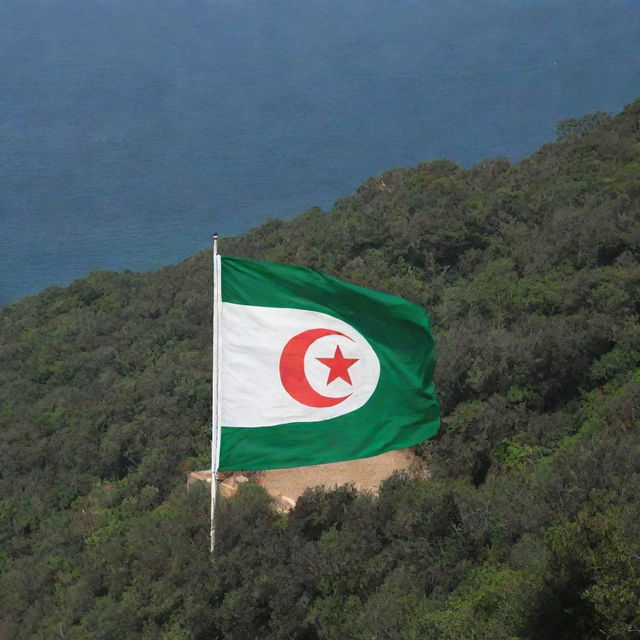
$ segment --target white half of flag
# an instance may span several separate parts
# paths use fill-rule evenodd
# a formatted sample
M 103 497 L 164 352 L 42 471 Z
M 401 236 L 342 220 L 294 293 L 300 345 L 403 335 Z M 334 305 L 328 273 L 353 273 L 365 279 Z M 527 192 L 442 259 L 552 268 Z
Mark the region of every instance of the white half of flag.
M 364 337 L 350 325 L 330 315 L 310 310 L 253 306 L 222 302 L 222 321 L 220 363 L 221 387 L 221 425 L 227 427 L 265 427 L 289 423 L 322 421 L 352 412 L 366 404 L 376 389 L 380 374 L 380 365 L 377 355 Z

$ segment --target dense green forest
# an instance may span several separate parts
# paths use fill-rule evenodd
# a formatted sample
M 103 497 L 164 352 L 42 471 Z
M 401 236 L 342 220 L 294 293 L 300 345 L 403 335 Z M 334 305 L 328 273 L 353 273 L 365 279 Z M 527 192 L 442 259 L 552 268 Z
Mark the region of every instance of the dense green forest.
M 385 639 L 535 639 L 640 638 L 640 100 L 615 117 L 599 113 L 559 124 L 558 139 L 517 164 L 491 158 L 467 170 L 445 159 L 374 177 L 327 212 L 313 208 L 290 222 L 272 220 L 241 237 L 223 239 L 223 253 L 311 266 L 361 285 L 392 292 L 424 305 L 432 315 L 438 348 L 437 382 L 445 421 L 438 437 L 416 448 L 432 470 L 431 479 L 389 478 L 377 497 L 357 494 L 351 487 L 308 490 L 288 516 L 276 513 L 263 489 L 251 482 L 220 506 L 218 550 L 213 564 L 208 555 L 208 497 L 204 486 L 185 491 L 185 472 L 209 466 L 211 258 L 207 252 L 152 274 L 95 272 L 65 288 L 53 288 L 0 309 L 0 639 L 40 640 Z

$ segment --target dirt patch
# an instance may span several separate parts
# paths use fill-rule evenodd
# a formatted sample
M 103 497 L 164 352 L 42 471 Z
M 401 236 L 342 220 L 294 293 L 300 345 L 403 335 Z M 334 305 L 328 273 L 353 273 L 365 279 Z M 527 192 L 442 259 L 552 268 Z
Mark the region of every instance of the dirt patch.
M 428 477 L 428 472 L 423 461 L 409 450 L 395 450 L 373 457 L 355 460 L 288 469 L 281 469 L 265 471 L 257 477 L 257 480 L 278 503 L 278 510 L 288 511 L 307 488 L 321 486 L 330 489 L 346 484 L 353 484 L 357 490 L 376 493 L 381 483 L 399 469 L 419 477 Z
M 220 472 L 218 476 L 220 481 L 219 488 L 224 496 L 232 496 L 237 490 L 239 485 L 250 480 L 258 482 L 274 498 L 277 510 L 281 512 L 287 512 L 295 506 L 297 500 L 307 488 L 321 486 L 330 489 L 347 484 L 353 484 L 358 491 L 377 493 L 380 484 L 396 471 L 405 471 L 414 477 L 428 477 L 429 473 L 423 460 L 407 449 L 391 451 L 378 456 L 354 460 L 287 469 L 276 469 L 250 474 L 251 478 L 241 474 Z M 211 483 L 211 470 L 190 472 L 187 477 L 187 489 L 195 482 Z

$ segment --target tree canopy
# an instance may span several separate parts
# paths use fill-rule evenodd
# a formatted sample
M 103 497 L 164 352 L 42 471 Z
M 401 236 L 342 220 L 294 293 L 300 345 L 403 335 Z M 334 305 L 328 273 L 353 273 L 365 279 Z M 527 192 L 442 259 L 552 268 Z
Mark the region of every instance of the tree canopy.
M 0 309 L 0 638 L 12 639 L 196 640 L 225 639 L 463 639 L 633 638 L 640 625 L 640 104 L 638 100 L 613 117 L 596 114 L 560 125 L 559 138 L 516 165 L 497 157 L 465 170 L 447 159 L 390 171 L 369 180 L 327 212 L 314 207 L 291 221 L 272 220 L 240 237 L 222 239 L 223 253 L 314 267 L 353 282 L 400 295 L 425 306 L 432 316 L 438 348 L 437 382 L 445 420 L 438 438 L 416 447 L 433 472 L 429 480 L 391 476 L 375 497 L 347 487 L 309 489 L 288 516 L 277 514 L 262 488 L 250 483 L 221 505 L 216 561 L 208 558 L 208 501 L 205 487 L 184 488 L 185 472 L 209 466 L 211 258 L 207 252 L 151 274 L 95 272 L 65 288 L 53 288 Z

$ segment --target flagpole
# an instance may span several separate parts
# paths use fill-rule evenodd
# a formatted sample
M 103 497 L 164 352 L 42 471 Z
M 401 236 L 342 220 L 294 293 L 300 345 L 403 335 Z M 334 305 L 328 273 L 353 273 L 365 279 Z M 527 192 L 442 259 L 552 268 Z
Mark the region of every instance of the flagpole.
M 215 523 L 215 516 L 218 488 L 217 478 L 219 462 L 220 446 L 220 410 L 219 393 L 220 381 L 219 362 L 221 301 L 221 284 L 220 261 L 217 244 L 219 234 L 213 233 L 213 278 L 212 333 L 212 425 L 211 448 L 210 534 L 210 554 L 214 553 L 216 528 Z

